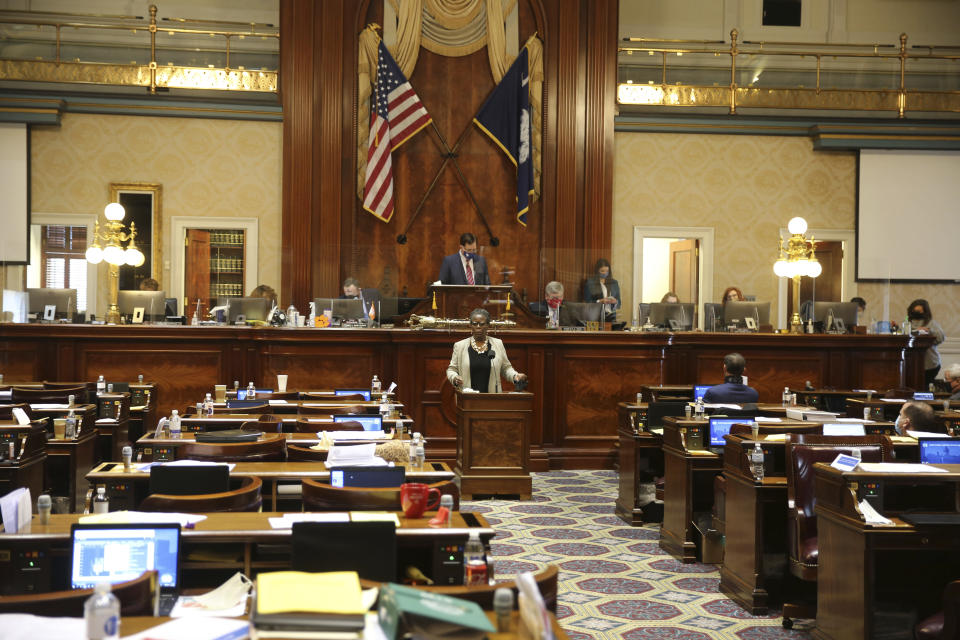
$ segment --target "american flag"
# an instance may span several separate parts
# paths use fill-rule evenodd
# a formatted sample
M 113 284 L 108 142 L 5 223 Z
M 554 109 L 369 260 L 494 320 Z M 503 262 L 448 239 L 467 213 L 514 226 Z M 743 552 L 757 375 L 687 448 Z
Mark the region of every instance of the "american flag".
M 378 61 L 377 80 L 374 92 L 368 143 L 368 153 L 364 191 L 363 208 L 385 222 L 390 220 L 394 212 L 393 195 L 393 182 L 391 152 L 398 148 L 411 137 L 430 123 L 432 119 L 382 41 L 378 48 Z

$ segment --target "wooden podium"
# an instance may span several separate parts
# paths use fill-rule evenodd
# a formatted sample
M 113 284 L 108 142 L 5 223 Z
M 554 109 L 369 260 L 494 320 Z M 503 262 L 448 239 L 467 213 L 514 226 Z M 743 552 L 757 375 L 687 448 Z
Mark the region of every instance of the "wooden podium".
M 531 499 L 532 479 L 529 472 L 530 422 L 533 400 L 533 394 L 525 392 L 501 393 L 464 393 L 456 390 L 457 443 L 455 473 L 459 482 L 462 499 L 470 500 L 475 494 L 486 495 L 519 495 L 520 499 Z

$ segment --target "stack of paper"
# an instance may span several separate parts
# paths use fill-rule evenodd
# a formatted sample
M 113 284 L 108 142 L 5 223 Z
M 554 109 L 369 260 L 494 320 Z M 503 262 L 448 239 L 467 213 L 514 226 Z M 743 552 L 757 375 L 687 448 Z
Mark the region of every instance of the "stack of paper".
M 309 573 L 294 571 L 260 573 L 256 580 L 257 599 L 252 618 L 255 629 L 261 631 L 317 632 L 330 631 L 358 632 L 363 629 L 365 610 L 358 575 L 354 572 Z
M 373 443 L 369 444 L 364 444 L 344 446 L 330 446 L 326 462 L 326 467 L 345 466 L 387 466 L 387 462 L 382 458 L 375 456 L 375 452 L 376 444 Z
M 32 516 L 32 505 L 31 494 L 28 488 L 21 487 L 3 496 L 0 500 L 0 509 L 5 533 L 16 533 L 24 530 L 30 523 Z

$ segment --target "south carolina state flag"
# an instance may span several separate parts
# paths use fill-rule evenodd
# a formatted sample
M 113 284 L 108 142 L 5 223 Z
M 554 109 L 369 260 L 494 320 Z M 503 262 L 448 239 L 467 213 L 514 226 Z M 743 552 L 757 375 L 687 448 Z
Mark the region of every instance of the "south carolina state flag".
M 517 168 L 517 220 L 526 227 L 526 216 L 533 191 L 533 172 L 531 152 L 528 50 L 524 48 L 474 118 L 474 123 L 496 143 Z

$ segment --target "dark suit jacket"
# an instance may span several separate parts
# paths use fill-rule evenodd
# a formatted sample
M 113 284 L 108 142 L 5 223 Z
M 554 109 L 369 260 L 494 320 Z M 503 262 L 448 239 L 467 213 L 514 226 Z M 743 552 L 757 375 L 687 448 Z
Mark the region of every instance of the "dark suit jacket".
M 560 326 L 579 326 L 580 316 L 573 304 L 564 302 L 560 307 L 559 314 Z M 547 318 L 549 308 L 545 301 L 536 301 L 529 304 L 530 311 L 541 318 Z
M 459 252 L 444 257 L 440 271 L 439 278 L 442 284 L 463 285 L 468 284 Z M 489 285 L 490 281 L 486 261 L 482 256 L 477 255 L 473 260 L 474 280 L 476 285 Z
M 361 288 L 361 296 L 367 309 L 369 309 L 372 304 L 378 313 L 379 309 L 376 304 L 381 300 L 381 295 L 378 289 L 374 288 Z M 340 299 L 348 299 L 352 297 L 341 294 Z
M 595 302 L 603 297 L 603 291 L 597 278 L 593 277 L 585 281 L 583 289 L 583 302 Z M 609 297 L 613 297 L 617 300 L 616 304 L 612 306 L 614 311 L 618 310 L 621 306 L 621 294 L 619 284 L 617 280 L 612 278 L 607 278 L 605 283 Z
M 754 389 L 741 383 L 726 382 L 723 384 L 714 386 L 709 388 L 704 395 L 703 399 L 705 403 L 730 403 L 734 404 L 755 403 L 759 401 L 758 392 Z

